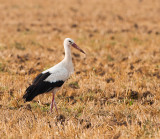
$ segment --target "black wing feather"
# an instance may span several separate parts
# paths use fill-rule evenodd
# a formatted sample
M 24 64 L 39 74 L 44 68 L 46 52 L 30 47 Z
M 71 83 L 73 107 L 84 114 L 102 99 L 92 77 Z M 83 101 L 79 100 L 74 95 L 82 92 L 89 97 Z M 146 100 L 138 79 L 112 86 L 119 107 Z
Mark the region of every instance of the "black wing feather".
M 32 84 L 34 84 L 39 81 L 39 80 L 42 76 L 42 79 L 44 74 L 40 73 L 40 75 L 39 73 L 33 81 Z
M 44 94 L 43 93 L 51 91 L 53 88 L 57 87 L 61 87 L 63 85 L 64 81 L 59 81 L 52 83 L 45 81 L 44 80 L 50 75 L 52 74 L 48 72 L 44 73 L 43 75 L 43 73 L 39 74 L 34 80 L 32 84 L 33 85 L 30 85 L 26 90 L 26 94 L 22 97 L 26 100 L 24 101 L 30 101 L 36 96 L 40 94 Z

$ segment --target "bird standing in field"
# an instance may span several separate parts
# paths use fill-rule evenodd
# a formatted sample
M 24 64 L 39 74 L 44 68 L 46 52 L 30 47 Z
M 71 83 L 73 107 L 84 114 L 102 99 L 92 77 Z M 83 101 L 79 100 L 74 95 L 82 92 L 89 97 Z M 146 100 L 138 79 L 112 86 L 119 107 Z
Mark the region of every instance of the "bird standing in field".
M 74 67 L 72 62 L 71 51 L 71 47 L 73 47 L 77 49 L 81 52 L 85 54 L 85 52 L 76 45 L 72 39 L 68 38 L 67 37 L 64 41 L 65 56 L 63 60 L 61 62 L 54 66 L 46 70 L 41 73 L 34 79 L 32 84 L 27 88 L 25 93 L 23 97 L 25 100 L 26 101 L 30 101 L 34 99 L 37 95 L 49 92 L 52 92 L 53 96 L 51 106 L 51 113 L 53 108 L 53 102 L 55 107 L 55 108 L 58 114 L 58 111 L 55 100 L 55 95 L 56 93 L 64 83 L 70 76 L 74 71 Z

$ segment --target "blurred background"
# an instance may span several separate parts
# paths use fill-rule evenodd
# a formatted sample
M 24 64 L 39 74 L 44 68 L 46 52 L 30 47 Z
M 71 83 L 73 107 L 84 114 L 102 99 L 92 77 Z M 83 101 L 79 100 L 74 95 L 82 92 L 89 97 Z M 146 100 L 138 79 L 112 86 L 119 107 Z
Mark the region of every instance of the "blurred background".
M 74 0 L 0 0 L 0 108 L 1 112 L 0 117 L 0 133 L 1 137 L 20 138 L 24 137 L 29 138 L 44 138 L 48 137 L 59 138 L 91 138 L 112 138 L 116 139 L 121 138 L 158 138 L 160 135 L 160 94 L 159 96 L 160 88 L 160 0 Z M 67 37 L 72 38 L 87 54 L 86 56 L 73 49 L 72 51 L 75 68 L 75 73 L 64 85 L 63 89 L 57 93 L 56 100 L 61 116 L 57 117 L 56 113 L 50 114 L 48 112 L 51 99 L 51 94 L 40 95 L 33 101 L 29 103 L 23 103 L 22 98 L 26 88 L 37 74 L 61 61 L 64 56 L 63 40 Z

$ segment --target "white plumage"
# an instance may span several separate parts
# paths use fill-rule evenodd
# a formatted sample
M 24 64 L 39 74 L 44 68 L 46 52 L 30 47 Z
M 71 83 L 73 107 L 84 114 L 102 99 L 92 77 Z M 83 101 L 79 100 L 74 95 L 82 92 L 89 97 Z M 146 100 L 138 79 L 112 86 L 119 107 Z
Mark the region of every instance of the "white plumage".
M 65 56 L 63 60 L 61 62 L 54 66 L 49 69 L 46 70 L 39 74 L 34 80 L 32 84 L 26 90 L 26 92 L 24 96 L 22 97 L 26 100 L 24 101 L 30 101 L 36 96 L 40 94 L 42 94 L 46 92 L 53 92 L 53 97 L 51 105 L 51 111 L 52 113 L 53 104 L 53 102 L 57 111 L 58 112 L 54 98 L 55 94 L 63 84 L 70 76 L 74 71 L 73 62 L 72 64 L 71 50 L 71 46 L 72 46 L 77 49 L 83 53 L 86 53 L 76 45 L 72 39 L 68 38 L 67 37 L 64 41 Z
M 64 67 L 59 67 L 57 68 L 53 67 L 53 68 L 47 71 L 41 73 L 46 73 L 47 72 L 51 73 L 51 75 L 47 77 L 44 81 L 48 82 L 53 83 L 60 80 L 65 81 L 70 77 L 69 71 Z

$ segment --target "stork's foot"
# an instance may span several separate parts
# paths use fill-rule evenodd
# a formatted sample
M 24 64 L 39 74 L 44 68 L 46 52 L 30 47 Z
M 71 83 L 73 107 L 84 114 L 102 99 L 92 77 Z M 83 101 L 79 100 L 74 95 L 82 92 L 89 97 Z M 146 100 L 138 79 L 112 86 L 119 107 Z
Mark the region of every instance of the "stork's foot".
M 53 104 L 51 104 L 50 109 L 51 114 L 53 111 Z M 58 115 L 58 110 L 56 104 L 55 107 L 57 113 Z

